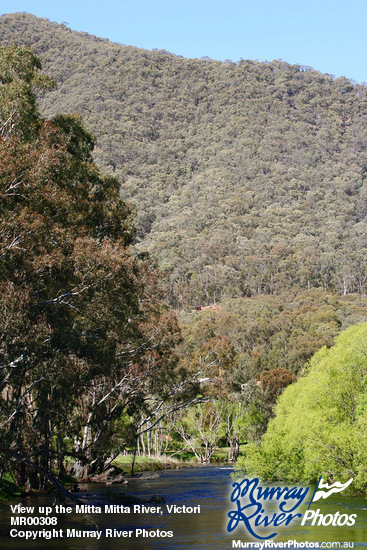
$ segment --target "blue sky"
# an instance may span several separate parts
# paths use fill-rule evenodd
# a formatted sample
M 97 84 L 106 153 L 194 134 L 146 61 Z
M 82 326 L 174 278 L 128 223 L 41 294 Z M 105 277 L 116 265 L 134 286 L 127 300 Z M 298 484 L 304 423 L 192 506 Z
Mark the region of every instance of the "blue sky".
M 0 0 L 0 13 L 12 13 L 18 11 L 25 11 L 60 23 L 65 20 L 73 30 L 85 31 L 124 44 L 150 49 L 164 49 L 185 57 L 199 57 L 206 56 L 220 60 L 229 59 L 236 61 L 241 58 L 264 60 L 282 59 L 287 62 L 310 66 L 320 71 L 339 76 L 343 75 L 360 82 L 367 82 L 367 44 L 365 27 L 367 22 L 367 0 L 226 0 L 182 0 L 178 2 L 171 0 L 62 0 Z

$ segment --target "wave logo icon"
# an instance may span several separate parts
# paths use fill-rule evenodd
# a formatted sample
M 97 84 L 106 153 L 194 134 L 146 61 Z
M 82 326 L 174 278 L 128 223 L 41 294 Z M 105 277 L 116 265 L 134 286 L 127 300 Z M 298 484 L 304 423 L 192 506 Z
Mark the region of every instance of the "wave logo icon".
M 312 503 L 321 499 L 325 499 L 335 493 L 339 493 L 346 489 L 352 482 L 353 478 L 345 483 L 336 482 L 330 485 L 327 483 L 320 477 L 314 493 L 307 510 L 302 518 L 301 525 L 305 525 L 307 521 L 311 521 L 311 526 L 317 525 L 327 526 L 331 525 L 336 526 L 354 526 L 358 514 L 353 514 L 349 515 L 339 511 L 335 513 L 322 514 L 320 508 L 315 511 L 309 509 Z
M 352 482 L 353 478 L 343 484 L 339 482 L 336 482 L 330 485 L 326 482 L 320 477 L 312 499 L 310 504 L 320 499 L 324 499 L 328 498 L 332 494 L 341 492 L 347 488 Z

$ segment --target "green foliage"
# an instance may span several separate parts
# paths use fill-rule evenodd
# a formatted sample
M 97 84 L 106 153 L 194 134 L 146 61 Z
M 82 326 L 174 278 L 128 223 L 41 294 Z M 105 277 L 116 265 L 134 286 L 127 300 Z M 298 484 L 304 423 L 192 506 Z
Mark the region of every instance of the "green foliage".
M 60 474 L 65 467 L 65 455 L 73 456 L 80 477 L 84 466 L 100 469 L 116 445 L 115 423 L 122 413 L 129 414 L 144 401 L 167 396 L 173 379 L 177 385 L 181 377 L 172 348 L 180 339 L 177 321 L 160 302 L 156 277 L 147 263 L 134 257 L 127 248 L 134 236 L 131 208 L 119 198 L 118 182 L 110 176 L 102 177 L 92 159 L 93 140 L 78 117 L 60 115 L 52 120 L 42 119 L 37 111 L 32 84 L 39 81 L 39 62 L 28 49 L 0 47 L 1 94 L 0 125 L 4 130 L 0 136 L 0 413 L 0 480 L 7 467 L 16 472 L 18 482 L 36 488 L 45 486 L 36 472 L 50 472 L 55 467 Z M 6 109 L 10 104 L 12 113 L 10 122 Z
M 300 289 L 320 288 L 340 294 L 365 293 L 366 277 L 366 193 L 367 135 L 364 117 L 366 110 L 366 87 L 342 78 L 334 78 L 305 67 L 275 60 L 267 63 L 243 60 L 237 63 L 181 58 L 164 51 L 147 51 L 112 43 L 27 14 L 17 14 L 0 17 L 0 38 L 3 43 L 17 42 L 32 47 L 41 58 L 47 72 L 55 77 L 59 88 L 40 100 L 40 109 L 49 117 L 64 111 L 81 114 L 87 127 L 98 139 L 94 157 L 103 171 L 118 178 L 122 196 L 137 206 L 138 250 L 154 253 L 165 276 L 169 303 L 178 308 L 226 300 L 233 297 L 277 294 L 296 285 Z
M 228 458 L 232 461 L 236 461 L 238 457 L 240 449 L 240 445 L 256 439 L 261 430 L 266 420 L 262 410 L 263 409 L 258 390 L 256 386 L 251 387 L 247 384 L 246 391 L 231 394 L 224 405 L 223 418 L 226 431 L 226 440 L 229 445 L 230 450 Z
M 136 442 L 140 424 L 151 417 L 157 395 L 166 399 L 185 377 L 186 369 L 209 379 L 202 392 L 221 401 L 243 390 L 245 404 L 262 372 L 267 372 L 269 385 L 249 415 L 254 417 L 252 439 L 263 431 L 275 397 L 321 346 L 330 347 L 341 329 L 366 319 L 366 196 L 367 136 L 365 122 L 366 86 L 281 61 L 224 63 L 208 60 L 184 59 L 162 51 L 145 51 L 112 43 L 24 13 L 0 17 L 0 40 L 4 45 L 16 41 L 27 46 L 0 49 L 1 174 L 2 216 L 0 231 L 1 256 L 4 365 L 18 364 L 17 369 L 6 371 L 15 389 L 9 403 L 25 406 L 22 392 L 41 377 L 32 390 L 39 387 L 46 418 L 53 406 L 58 412 L 52 431 L 37 442 L 38 413 L 26 422 L 21 414 L 11 417 L 17 431 L 24 421 L 27 445 L 35 457 L 41 455 L 51 438 L 55 449 L 87 455 L 96 465 L 131 436 Z M 175 318 L 163 310 L 157 298 L 161 295 L 147 261 L 147 252 L 155 257 L 164 276 L 163 290 L 170 307 L 179 308 L 184 339 L 179 348 L 180 364 L 171 349 L 181 340 Z M 54 76 L 58 88 L 43 97 L 39 92 L 53 83 L 39 72 L 40 63 L 30 47 L 39 55 L 47 72 Z M 221 311 L 187 313 L 192 306 L 221 302 Z M 232 452 L 237 453 L 242 425 L 232 422 Z M 137 232 L 132 225 L 132 208 L 118 197 L 130 200 L 137 209 Z M 69 389 L 73 400 L 71 415 L 63 404 Z M 236 418 L 236 405 L 232 412 L 222 410 L 222 418 Z M 116 422 L 125 415 L 132 419 L 130 427 L 122 419 L 118 431 Z M 83 116 L 86 128 L 77 116 L 59 115 L 69 111 Z M 126 249 L 134 242 L 136 256 Z M 93 161 L 108 175 L 102 177 Z M 355 410 L 365 407 L 362 397 Z
M 258 475 L 267 480 L 302 481 L 314 482 L 321 474 L 325 480 L 329 478 L 341 481 L 354 477 L 353 489 L 365 489 L 367 485 L 367 474 L 365 460 L 367 449 L 366 397 L 367 379 L 367 323 L 351 327 L 339 335 L 334 346 L 329 349 L 323 348 L 313 356 L 303 375 L 298 381 L 287 388 L 279 398 L 275 411 L 276 416 L 270 423 L 260 445 L 254 444 L 248 445 L 239 465 L 251 473 Z
M 201 362 L 204 368 L 206 360 L 209 366 L 211 359 L 214 369 L 219 363 L 219 355 L 214 353 L 216 348 L 221 348 L 222 374 L 221 378 L 224 384 L 238 391 L 242 384 L 254 379 L 260 380 L 261 372 L 281 367 L 289 370 L 293 374 L 297 374 L 314 353 L 323 346 L 332 346 L 335 335 L 352 324 L 366 320 L 366 310 L 365 299 L 354 296 L 338 297 L 320 290 L 312 290 L 284 293 L 277 296 L 261 296 L 231 300 L 224 304 L 221 310 L 216 312 L 208 311 L 189 313 L 182 312 L 180 317 L 184 342 L 181 346 L 181 355 L 191 359 L 191 363 L 196 365 Z M 207 368 L 206 375 L 218 374 L 218 366 L 216 373 Z M 225 365 L 225 357 L 230 357 L 229 363 Z
M 36 70 L 41 68 L 40 60 L 36 56 L 30 49 L 14 46 L 0 49 L 0 113 L 1 125 L 0 130 L 2 136 L 8 135 L 13 132 L 29 137 L 35 134 L 38 128 L 38 115 L 34 92 L 38 90 L 52 89 L 56 82 L 52 79 L 42 75 Z
M 218 401 L 195 405 L 190 408 L 187 413 L 182 415 L 174 422 L 174 429 L 180 436 L 184 442 L 186 447 L 192 451 L 200 463 L 209 463 L 219 444 L 220 440 L 225 438 L 226 432 L 226 428 L 224 420 L 224 413 L 225 403 Z

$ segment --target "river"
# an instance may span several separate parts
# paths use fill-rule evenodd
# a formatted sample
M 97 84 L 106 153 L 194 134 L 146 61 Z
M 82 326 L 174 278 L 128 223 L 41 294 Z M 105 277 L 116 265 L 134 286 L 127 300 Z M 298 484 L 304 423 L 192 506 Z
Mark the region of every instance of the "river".
M 57 529 L 75 528 L 85 531 L 103 531 L 100 540 L 92 539 L 67 538 L 46 540 L 42 538 L 33 541 L 10 537 L 10 506 L 1 505 L 0 528 L 0 548 L 15 550 L 48 550 L 52 549 L 75 550 L 85 549 L 92 550 L 129 550 L 224 550 L 232 548 L 232 540 L 244 542 L 257 540 L 250 537 L 243 525 L 238 526 L 233 533 L 227 533 L 228 513 L 234 505 L 229 498 L 233 481 L 231 477 L 232 468 L 223 466 L 210 467 L 188 468 L 148 473 L 146 478 L 138 478 L 130 480 L 127 486 L 86 485 L 81 487 L 88 493 L 90 499 L 104 508 L 105 503 L 121 504 L 128 495 L 139 497 L 148 506 L 162 506 L 162 514 L 135 514 L 131 513 L 109 514 L 59 514 Z M 342 514 L 357 514 L 357 520 L 353 527 L 334 526 L 322 527 L 301 526 L 298 520 L 285 528 L 275 528 L 279 534 L 273 539 L 276 543 L 295 539 L 304 548 L 315 548 L 311 545 L 305 546 L 305 540 L 310 543 L 353 542 L 355 548 L 367 548 L 367 500 L 362 497 L 347 497 L 337 493 L 324 501 L 319 501 L 311 506 L 319 508 L 323 514 L 334 514 L 338 511 Z M 200 514 L 168 514 L 165 503 L 180 506 L 200 506 Z M 148 531 L 173 531 L 173 538 L 163 538 L 135 537 L 135 529 L 144 529 Z M 26 506 L 37 506 L 52 505 L 52 498 L 43 496 L 15 500 Z M 129 538 L 106 538 L 107 529 L 123 531 L 133 531 Z M 22 527 L 16 526 L 18 530 L 38 530 L 32 526 Z M 308 509 L 309 498 L 302 510 Z M 164 499 L 165 504 L 158 503 L 160 499 Z M 312 488 L 308 494 L 312 496 Z M 149 502 L 152 498 L 156 503 Z

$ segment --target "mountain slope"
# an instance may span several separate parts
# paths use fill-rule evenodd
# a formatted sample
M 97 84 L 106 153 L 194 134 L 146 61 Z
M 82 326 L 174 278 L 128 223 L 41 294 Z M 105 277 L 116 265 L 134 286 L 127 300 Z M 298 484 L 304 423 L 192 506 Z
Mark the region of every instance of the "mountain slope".
M 97 137 L 95 158 L 101 169 L 120 178 L 122 195 L 136 205 L 139 234 L 138 251 L 148 251 L 157 257 L 162 270 L 167 276 L 167 292 L 171 304 L 178 307 L 261 293 L 278 293 L 295 285 L 302 288 L 321 287 L 340 293 L 365 292 L 367 228 L 366 222 L 367 112 L 366 88 L 348 80 L 321 74 L 308 68 L 277 61 L 262 63 L 251 61 L 232 63 L 180 58 L 164 51 L 147 51 L 112 43 L 27 14 L 14 14 L 0 17 L 0 42 L 28 44 L 42 58 L 45 72 L 56 77 L 58 88 L 40 100 L 43 112 L 48 116 L 63 112 L 76 112 L 82 115 L 86 125 Z

